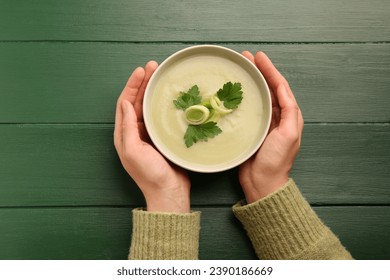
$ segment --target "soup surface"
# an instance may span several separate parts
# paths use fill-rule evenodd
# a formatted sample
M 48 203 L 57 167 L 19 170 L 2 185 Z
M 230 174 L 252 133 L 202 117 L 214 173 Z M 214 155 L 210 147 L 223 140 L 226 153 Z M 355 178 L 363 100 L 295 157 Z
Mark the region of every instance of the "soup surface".
M 265 124 L 263 120 L 263 105 L 258 85 L 253 79 L 240 65 L 226 58 L 208 55 L 193 55 L 180 60 L 169 66 L 157 81 L 153 92 L 151 112 L 152 128 L 156 133 L 162 144 L 166 146 L 172 153 L 188 162 L 203 165 L 216 165 L 223 164 L 244 156 L 257 143 Z M 221 118 L 217 124 L 222 130 L 220 134 L 203 142 L 198 142 L 187 148 L 184 141 L 184 137 L 188 124 L 184 117 L 184 112 L 176 108 L 172 101 L 179 97 L 181 92 L 186 92 L 194 85 L 198 86 L 202 100 L 206 100 L 217 92 L 227 82 L 242 83 L 243 99 L 240 105 L 231 113 Z

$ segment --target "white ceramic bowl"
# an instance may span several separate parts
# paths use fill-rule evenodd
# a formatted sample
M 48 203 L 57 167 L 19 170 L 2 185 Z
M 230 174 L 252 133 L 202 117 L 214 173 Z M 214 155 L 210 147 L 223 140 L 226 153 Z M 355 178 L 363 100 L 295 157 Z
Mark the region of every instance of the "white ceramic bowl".
M 271 120 L 272 112 L 272 108 L 270 92 L 267 84 L 263 76 L 254 64 L 238 52 L 224 47 L 213 45 L 198 45 L 183 49 L 170 56 L 163 62 L 159 66 L 152 76 L 146 88 L 143 103 L 143 113 L 145 125 L 148 133 L 155 147 L 169 160 L 175 164 L 188 170 L 205 173 L 218 172 L 230 169 L 239 165 L 248 159 L 258 150 L 265 138 L 268 132 Z M 193 57 L 201 57 L 199 56 L 216 57 L 219 59 L 226 59 L 230 63 L 234 63 L 240 71 L 246 72 L 257 87 L 256 94 L 260 95 L 262 106 L 261 119 L 262 127 L 261 131 L 253 142 L 248 144 L 248 148 L 243 152 L 233 158 L 225 159 L 220 162 L 215 162 L 211 164 L 205 163 L 193 162 L 188 158 L 186 159 L 174 152 L 162 141 L 152 117 L 152 101 L 155 94 L 165 94 L 162 92 L 156 92 L 155 88 L 160 79 L 166 75 L 167 71 L 179 62 L 186 60 Z M 214 73 L 210 71 L 210 76 Z M 214 141 L 212 139 L 207 141 Z

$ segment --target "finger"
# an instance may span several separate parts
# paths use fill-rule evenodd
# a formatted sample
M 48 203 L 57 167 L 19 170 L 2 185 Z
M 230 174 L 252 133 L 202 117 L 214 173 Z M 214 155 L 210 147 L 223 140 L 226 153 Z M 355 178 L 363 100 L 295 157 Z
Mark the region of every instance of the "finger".
M 258 68 L 263 75 L 267 82 L 270 88 L 272 107 L 279 107 L 275 93 L 280 83 L 284 83 L 284 79 L 285 80 L 282 76 L 274 66 L 268 57 L 262 52 L 257 52 L 255 57 L 254 58 L 255 63 Z M 280 78 L 279 79 L 276 83 L 275 78 L 276 77 Z
M 122 146 L 122 110 L 117 104 L 115 118 L 114 138 L 114 145 L 118 152 L 119 153 Z
M 116 147 L 120 147 L 122 142 L 122 121 L 123 115 L 121 105 L 123 100 L 127 100 L 132 103 L 135 102 L 136 97 L 138 92 L 138 90 L 141 85 L 145 75 L 145 70 L 141 67 L 137 67 L 133 72 L 129 78 L 124 89 L 123 90 L 117 101 L 116 110 L 115 120 L 114 139 L 114 143 Z
M 142 110 L 143 99 L 146 87 L 153 73 L 154 73 L 158 66 L 157 62 L 153 61 L 149 61 L 145 66 L 145 75 L 141 85 L 139 87 L 135 102 L 133 103 L 136 114 L 138 118 L 138 120 L 142 120 L 143 119 Z
M 280 107 L 273 107 L 272 110 L 272 117 L 269 130 L 270 132 L 278 126 L 280 122 Z
M 301 110 L 299 108 L 298 121 L 298 126 L 301 133 L 302 133 L 304 126 L 304 121 Z
M 299 145 L 301 144 L 301 140 L 304 126 L 304 121 L 301 110 L 299 108 L 298 117 L 298 121 L 299 137 Z
M 297 103 L 294 95 L 287 81 L 283 76 L 276 68 L 266 54 L 262 52 L 258 52 L 255 58 L 255 62 L 257 66 L 264 76 L 267 82 L 267 83 L 271 88 L 271 97 L 275 97 L 276 96 L 272 96 L 272 92 L 276 91 L 281 84 L 283 84 L 284 85 L 287 92 L 291 99 L 293 99 L 295 103 Z M 275 100 L 273 98 L 273 105 L 274 103 L 276 104 Z
M 151 144 L 152 144 L 153 146 L 152 141 L 146 129 L 144 122 L 139 122 L 138 120 L 137 125 L 138 123 L 138 128 L 139 136 L 142 141 L 146 143 Z
M 270 89 L 271 101 L 272 106 L 272 110 L 279 109 L 280 111 L 280 107 L 278 101 L 278 100 L 274 91 L 275 90 Z
M 254 65 L 255 63 L 255 58 L 252 53 L 248 51 L 244 51 L 243 53 L 242 51 L 242 55 L 252 62 Z
M 281 111 L 279 128 L 284 131 L 289 131 L 295 137 L 299 137 L 298 122 L 299 108 L 297 104 L 293 98 L 292 98 L 283 84 L 281 84 L 277 90 L 277 96 Z
M 123 114 L 122 127 L 122 139 L 123 153 L 127 155 L 129 155 L 129 150 L 140 142 L 140 138 L 138 129 L 137 116 L 136 116 L 134 108 L 132 104 L 126 100 L 124 100 L 121 104 Z
M 118 104 L 122 102 L 122 100 L 127 99 L 130 103 L 134 104 L 136 100 L 136 99 L 139 89 L 141 86 L 145 76 L 145 70 L 141 67 L 137 67 L 133 72 L 129 78 L 124 89 L 123 89 L 121 94 L 118 100 Z
M 272 115 L 270 127 L 269 131 L 271 131 L 279 124 L 280 114 L 280 110 L 279 105 L 276 98 L 274 93 L 273 90 L 270 90 L 271 95 L 272 109 Z M 242 51 L 242 55 L 248 59 L 253 63 L 256 64 L 255 62 L 255 58 L 252 53 L 248 51 L 244 51 L 243 53 Z
M 286 85 L 285 86 L 288 91 L 289 87 L 288 84 L 286 80 L 276 68 L 266 54 L 262 52 L 257 52 L 255 58 L 255 63 L 256 65 L 264 76 L 269 86 L 275 91 L 276 91 L 280 84 Z

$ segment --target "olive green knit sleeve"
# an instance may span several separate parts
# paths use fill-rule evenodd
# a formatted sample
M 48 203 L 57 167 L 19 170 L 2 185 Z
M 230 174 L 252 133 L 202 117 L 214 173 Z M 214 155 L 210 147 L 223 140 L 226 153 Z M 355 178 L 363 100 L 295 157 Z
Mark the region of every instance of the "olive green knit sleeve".
M 130 252 L 128 258 L 131 259 L 153 260 L 194 259 L 198 258 L 199 239 L 200 223 L 200 212 L 193 212 L 186 214 L 170 213 L 148 212 L 140 208 L 133 209 L 133 226 Z
M 257 256 L 261 259 L 352 259 L 351 255 L 341 244 L 339 240 L 332 232 L 329 228 L 325 226 L 304 198 L 293 180 L 291 178 L 281 189 L 270 195 L 256 202 L 247 205 L 243 200 L 232 207 L 235 215 L 242 223 L 255 249 Z

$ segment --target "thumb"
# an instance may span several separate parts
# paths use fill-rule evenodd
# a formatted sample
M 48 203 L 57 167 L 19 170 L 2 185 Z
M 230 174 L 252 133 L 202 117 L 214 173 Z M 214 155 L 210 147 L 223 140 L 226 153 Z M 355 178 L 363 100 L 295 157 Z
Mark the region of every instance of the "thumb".
M 130 148 L 138 143 L 139 143 L 140 139 L 138 127 L 137 118 L 134 107 L 133 106 L 129 101 L 123 99 L 122 104 L 122 117 L 123 115 L 122 124 L 122 140 L 123 146 L 125 150 Z

